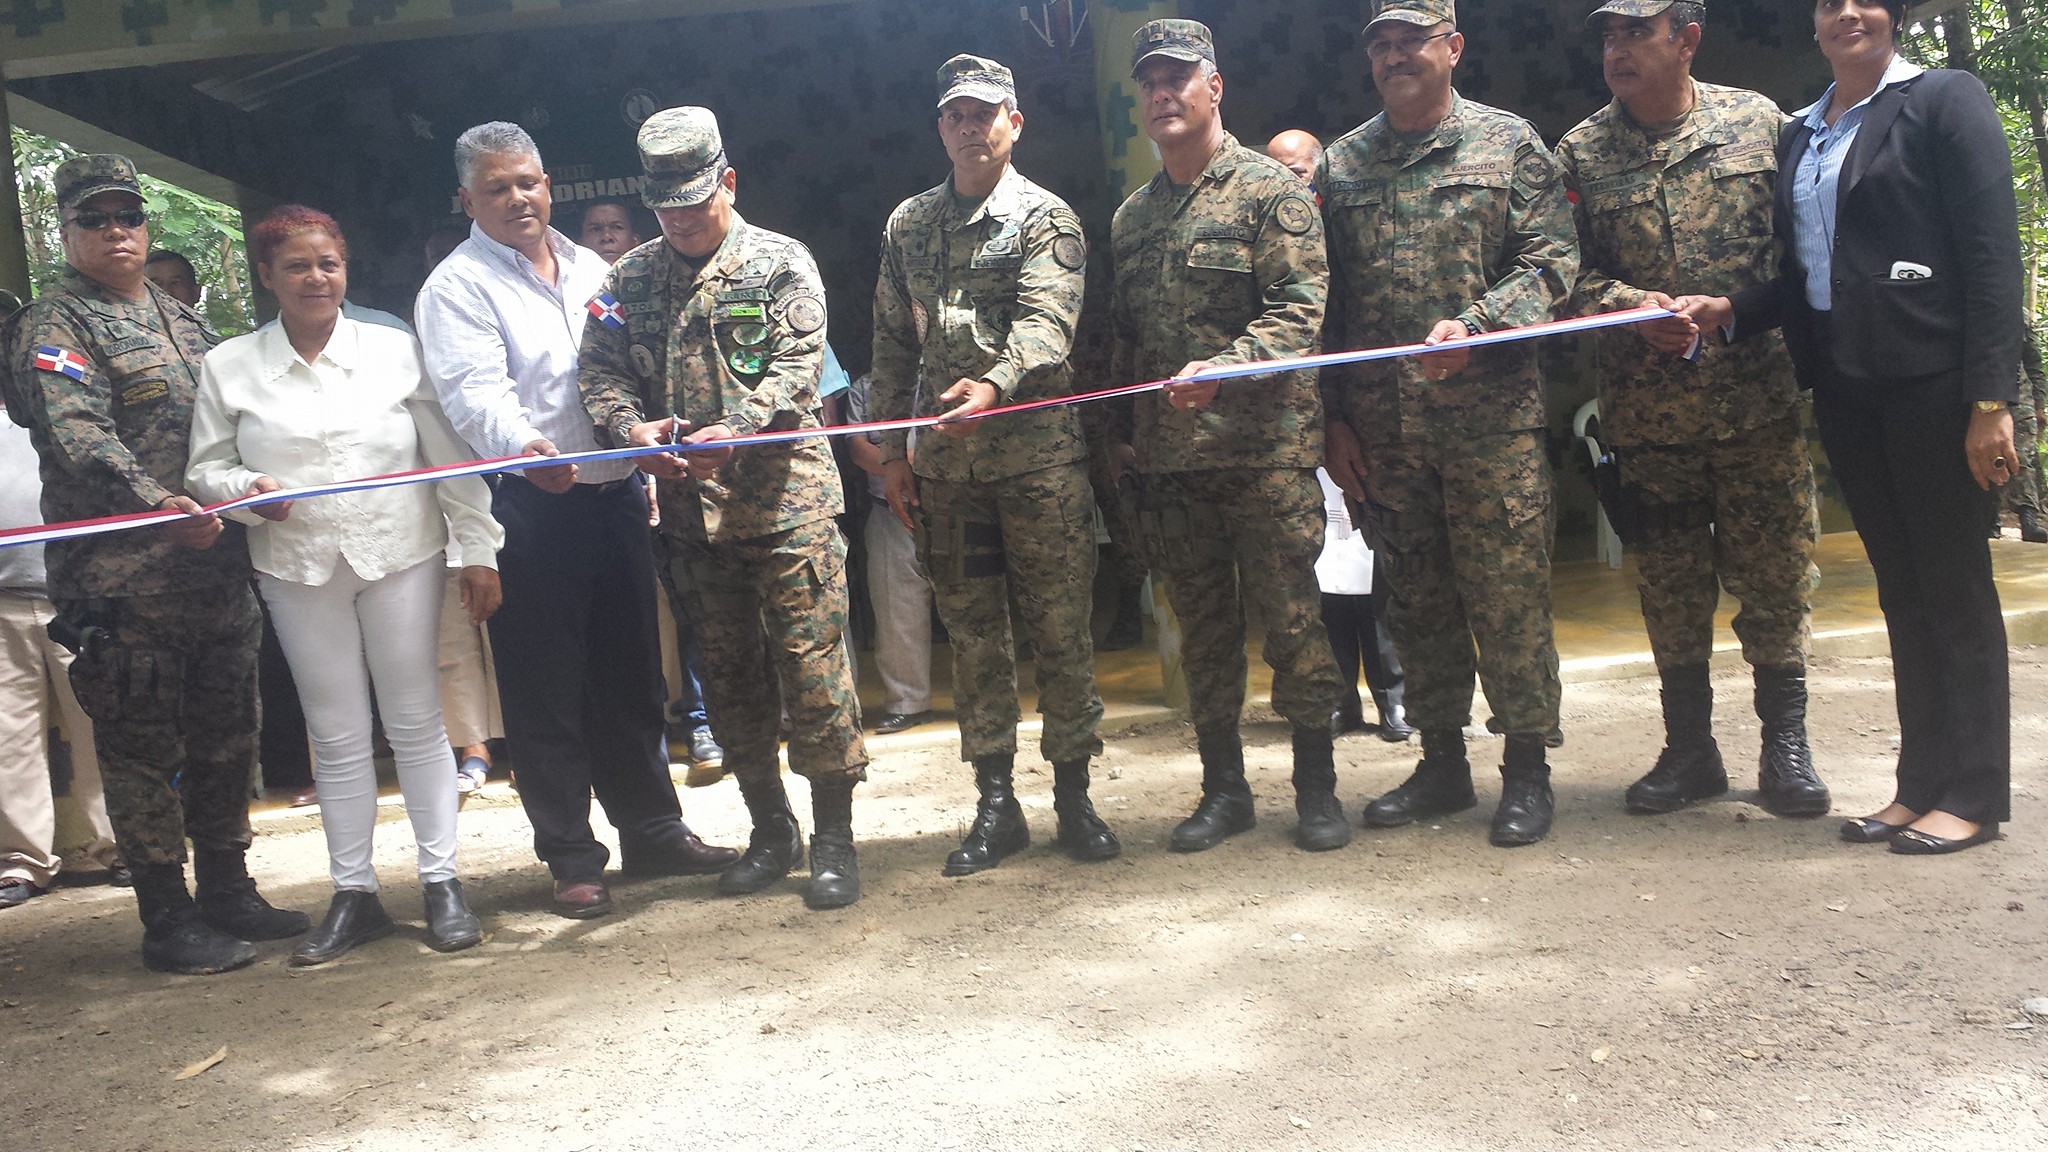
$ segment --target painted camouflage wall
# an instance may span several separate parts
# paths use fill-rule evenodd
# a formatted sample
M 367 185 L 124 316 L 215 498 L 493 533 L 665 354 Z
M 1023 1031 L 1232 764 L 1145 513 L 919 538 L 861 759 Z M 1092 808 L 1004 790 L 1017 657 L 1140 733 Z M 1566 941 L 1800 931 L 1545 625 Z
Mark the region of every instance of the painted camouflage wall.
M 1091 38 L 1044 26 L 1050 4 L 1022 6 L 1042 27 L 1026 24 L 1015 0 L 945 0 L 922 3 L 868 2 L 359 45 L 348 63 L 287 89 L 280 99 L 247 113 L 197 93 L 205 62 L 14 80 L 12 90 L 242 184 L 255 204 L 299 199 L 334 211 L 350 234 L 356 298 L 404 313 L 420 276 L 420 238 L 452 211 L 451 143 L 463 127 L 488 119 L 514 119 L 532 130 L 557 181 L 558 223 L 572 228 L 583 198 L 626 192 L 637 173 L 632 116 L 674 104 L 703 103 L 719 112 L 739 181 L 739 209 L 754 222 L 802 238 L 816 254 L 831 297 L 830 340 L 853 371 L 865 366 L 878 229 L 895 202 L 944 178 L 945 162 L 933 128 L 931 73 L 958 50 L 996 56 L 1016 70 L 1027 127 L 1016 154 L 1021 169 L 1074 204 L 1101 253 L 1114 204 L 1107 186 Z M 1355 0 L 1184 0 L 1183 9 L 1216 29 L 1226 81 L 1225 122 L 1254 147 L 1282 127 L 1303 127 L 1329 137 L 1379 110 L 1356 38 L 1368 6 Z M 1460 19 L 1470 42 L 1458 82 L 1467 95 L 1523 112 L 1552 139 L 1603 101 L 1595 46 L 1581 28 L 1588 0 L 1469 4 Z M 1701 76 L 1760 88 L 1788 103 L 1809 99 L 1823 78 L 1801 9 L 1770 7 L 1758 0 L 1715 0 Z M 1555 430 L 1590 391 L 1589 364 L 1568 344 L 1550 355 Z M 1567 532 L 1587 514 L 1567 481 Z M 1092 352 L 1102 332 L 1083 325 Z

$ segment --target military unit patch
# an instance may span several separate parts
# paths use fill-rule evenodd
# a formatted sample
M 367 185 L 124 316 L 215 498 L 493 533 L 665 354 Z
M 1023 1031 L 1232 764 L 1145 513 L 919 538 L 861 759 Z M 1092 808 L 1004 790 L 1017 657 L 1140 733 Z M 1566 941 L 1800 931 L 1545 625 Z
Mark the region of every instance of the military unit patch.
M 806 335 L 816 331 L 825 325 L 826 317 L 824 305 L 816 296 L 806 294 L 795 297 L 788 305 L 785 314 L 785 320 L 795 334 Z
M 653 352 L 644 345 L 636 343 L 630 346 L 629 357 L 636 373 L 644 379 L 650 379 L 655 375 L 656 363 Z
M 1052 249 L 1055 260 L 1063 267 L 1071 271 L 1080 270 L 1085 263 L 1086 255 L 1085 243 L 1079 236 L 1067 233 L 1061 233 L 1055 238 Z
M 1557 176 L 1556 165 L 1545 155 L 1538 151 L 1532 151 L 1516 163 L 1515 172 L 1516 179 L 1530 190 L 1539 191 L 1547 189 L 1553 184 Z
M 1289 195 L 1281 199 L 1275 209 L 1275 220 L 1288 233 L 1298 235 L 1306 233 L 1314 223 L 1314 209 L 1301 197 Z

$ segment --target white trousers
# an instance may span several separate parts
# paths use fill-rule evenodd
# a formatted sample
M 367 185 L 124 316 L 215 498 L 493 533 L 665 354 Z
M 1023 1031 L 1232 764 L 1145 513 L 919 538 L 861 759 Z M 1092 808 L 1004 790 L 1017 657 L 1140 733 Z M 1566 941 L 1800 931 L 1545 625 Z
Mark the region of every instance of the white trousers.
M 55 611 L 47 600 L 0 591 L 0 876 L 23 878 L 46 888 L 62 867 L 113 867 L 119 860 L 105 806 L 90 723 L 78 705 L 67 677 L 72 655 L 48 638 L 46 628 Z M 49 731 L 58 727 L 70 752 L 71 780 L 66 797 L 53 796 Z
M 422 882 L 455 879 L 457 797 L 454 760 L 441 714 L 436 647 L 446 568 L 438 557 L 375 581 L 363 580 L 342 560 L 328 583 L 315 587 L 261 575 L 258 583 L 297 685 L 313 752 L 314 774 L 330 856 L 330 873 L 337 890 L 377 891 L 371 848 L 377 809 L 377 784 L 373 760 L 371 690 L 396 762 L 398 779 L 418 847 L 418 869 Z
M 877 504 L 870 509 L 865 531 L 868 560 L 867 580 L 870 600 L 876 621 L 875 665 L 885 691 L 883 711 L 901 714 L 927 712 L 931 705 L 931 632 L 932 588 L 918 566 L 914 538 L 886 507 Z

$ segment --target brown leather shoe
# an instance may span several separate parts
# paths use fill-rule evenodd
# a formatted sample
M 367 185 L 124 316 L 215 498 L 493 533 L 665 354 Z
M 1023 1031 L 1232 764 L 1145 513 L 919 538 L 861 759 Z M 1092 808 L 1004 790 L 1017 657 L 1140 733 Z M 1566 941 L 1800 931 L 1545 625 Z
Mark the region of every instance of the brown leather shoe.
M 621 873 L 628 876 L 681 876 L 719 873 L 739 859 L 740 853 L 734 849 L 707 845 L 684 825 L 680 831 L 661 840 L 621 844 Z
M 569 919 L 589 919 L 604 915 L 612 911 L 612 903 L 607 886 L 600 879 L 556 880 L 553 900 L 556 913 Z

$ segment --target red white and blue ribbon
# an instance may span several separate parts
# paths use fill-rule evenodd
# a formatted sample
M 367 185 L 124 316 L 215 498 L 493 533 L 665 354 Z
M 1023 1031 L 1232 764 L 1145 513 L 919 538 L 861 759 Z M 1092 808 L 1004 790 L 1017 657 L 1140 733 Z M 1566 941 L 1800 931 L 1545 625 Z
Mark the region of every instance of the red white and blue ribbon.
M 696 444 L 678 443 L 565 453 L 555 456 L 517 456 L 467 462 L 245 496 L 204 507 L 205 514 L 217 514 L 269 504 L 472 476 L 702 450 L 741 448 L 818 438 L 914 430 L 947 422 L 934 415 L 902 419 L 758 433 Z M 1662 307 L 1644 307 L 1483 333 L 1443 345 L 1412 344 L 1233 364 L 1213 368 L 1175 381 L 1159 380 L 993 408 L 967 419 L 980 419 L 1161 391 L 1170 383 L 1202 383 L 1409 357 L 1433 351 L 1461 350 L 1639 323 L 1672 315 Z M 79 538 L 176 521 L 189 514 L 173 510 L 151 511 L 0 531 L 0 548 Z

